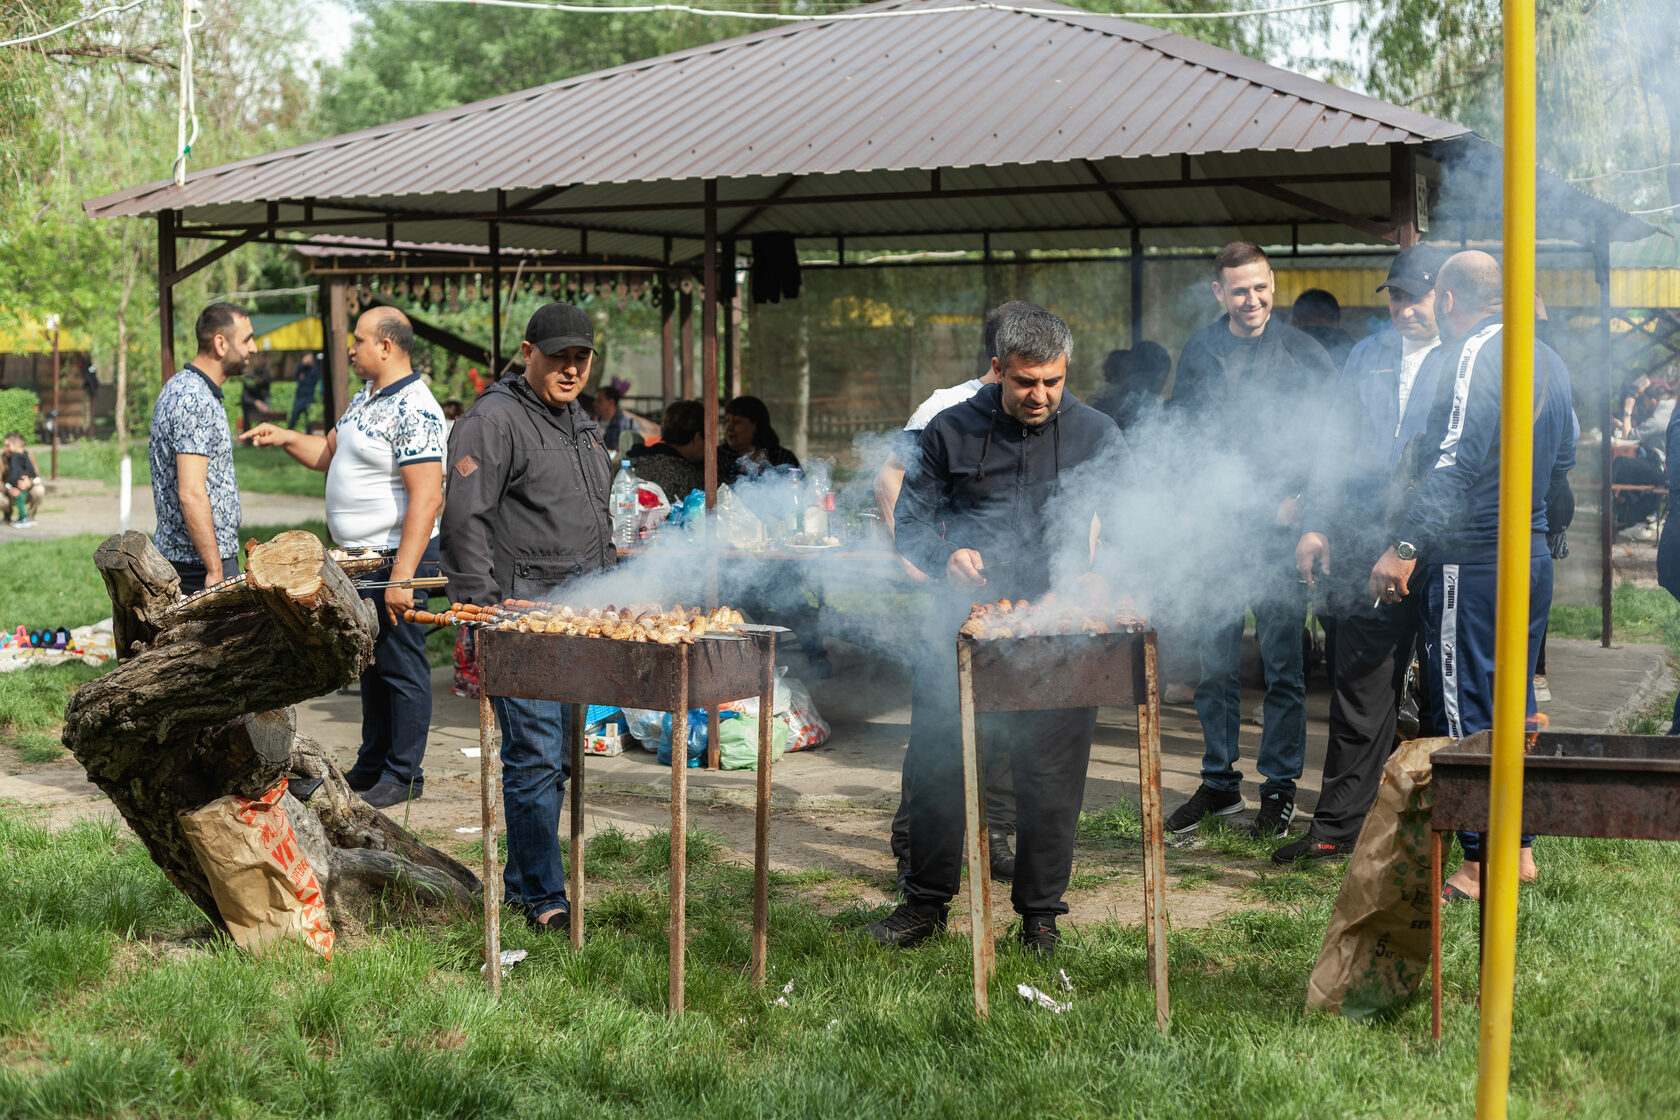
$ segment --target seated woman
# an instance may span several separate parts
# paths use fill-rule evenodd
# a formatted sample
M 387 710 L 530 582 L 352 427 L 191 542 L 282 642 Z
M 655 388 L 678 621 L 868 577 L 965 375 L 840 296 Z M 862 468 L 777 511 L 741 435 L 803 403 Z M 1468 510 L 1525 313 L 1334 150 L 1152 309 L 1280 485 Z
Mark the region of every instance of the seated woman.
M 661 442 L 632 448 L 629 454 L 633 469 L 641 479 L 658 484 L 673 505 L 680 504 L 689 492 L 704 488 L 704 457 L 706 452 L 703 407 L 698 400 L 675 401 L 665 409 L 660 426 Z
M 800 467 L 800 461 L 791 451 L 783 446 L 771 422 L 767 407 L 759 397 L 742 395 L 730 400 L 725 409 L 720 454 L 720 478 L 728 482 L 742 476 L 755 476 L 767 467 Z

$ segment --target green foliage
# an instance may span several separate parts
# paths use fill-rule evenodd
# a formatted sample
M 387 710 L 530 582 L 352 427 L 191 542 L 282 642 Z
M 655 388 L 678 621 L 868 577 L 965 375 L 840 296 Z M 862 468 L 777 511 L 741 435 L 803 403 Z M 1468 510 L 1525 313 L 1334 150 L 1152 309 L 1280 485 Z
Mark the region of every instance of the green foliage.
M 35 438 L 39 401 L 38 395 L 31 390 L 15 387 L 8 389 L 0 389 L 0 436 L 15 431 L 24 434 L 26 440 L 33 442 Z

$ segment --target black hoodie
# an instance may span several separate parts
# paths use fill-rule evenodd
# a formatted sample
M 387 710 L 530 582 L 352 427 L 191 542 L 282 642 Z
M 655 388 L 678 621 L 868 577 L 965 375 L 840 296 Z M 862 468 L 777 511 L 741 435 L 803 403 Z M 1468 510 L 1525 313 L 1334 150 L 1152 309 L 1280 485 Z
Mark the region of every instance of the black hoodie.
M 486 604 L 510 597 L 539 598 L 565 581 L 616 563 L 607 499 L 616 466 L 600 440 L 598 424 L 574 402 L 557 411 L 538 399 L 523 376 L 515 375 L 494 383 L 452 427 L 447 454 L 446 502 L 441 521 L 442 566 L 451 600 Z
M 1003 410 L 1001 384 L 984 385 L 971 399 L 941 412 L 921 433 L 895 508 L 897 550 L 928 575 L 943 579 L 949 557 L 959 549 L 975 549 L 994 576 L 988 575 L 989 589 L 1016 596 L 1037 596 L 1051 584 L 1053 560 L 1062 542 L 1049 539 L 1048 512 L 1071 500 L 1097 509 L 1096 478 L 1086 477 L 1080 484 L 1085 493 L 1062 494 L 1062 475 L 1078 465 L 1104 455 L 1122 456 L 1126 443 L 1111 419 L 1064 392 L 1059 407 L 1048 420 L 1030 429 Z M 1088 523 L 1088 516 L 1069 512 L 1066 524 Z

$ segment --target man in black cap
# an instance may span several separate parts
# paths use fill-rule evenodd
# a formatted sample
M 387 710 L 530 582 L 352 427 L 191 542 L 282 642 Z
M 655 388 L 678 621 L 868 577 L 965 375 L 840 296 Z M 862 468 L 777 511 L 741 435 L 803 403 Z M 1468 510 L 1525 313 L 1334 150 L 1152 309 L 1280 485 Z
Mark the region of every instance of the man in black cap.
M 596 423 L 576 401 L 589 378 L 595 350 L 590 316 L 574 306 L 556 303 L 541 306 L 529 321 L 521 349 L 526 370 L 491 385 L 453 426 L 448 443 L 447 500 L 441 523 L 442 566 L 451 600 L 486 605 L 507 598 L 551 598 L 562 585 L 616 562 L 608 504 L 613 465 Z M 570 767 L 567 705 L 559 702 L 497 697 L 493 701 L 503 734 L 503 783 L 509 857 L 504 873 L 505 896 L 538 931 L 565 933 L 569 909 L 557 822 Z
M 1328 859 L 1350 852 L 1377 792 L 1383 764 L 1395 745 L 1397 716 L 1406 674 L 1413 657 L 1419 618 L 1415 592 L 1400 601 L 1374 603 L 1366 588 L 1371 566 L 1389 546 L 1397 526 L 1389 523 L 1390 498 L 1409 443 L 1421 440 L 1436 393 L 1441 363 L 1427 360 L 1441 344 L 1435 314 L 1435 277 L 1449 253 L 1420 244 L 1396 255 L 1385 283 L 1392 324 L 1356 344 L 1339 381 L 1309 487 L 1295 561 L 1300 574 L 1316 591 L 1319 617 L 1325 624 L 1333 690 L 1322 789 L 1308 834 L 1274 852 L 1273 860 L 1286 864 L 1299 858 Z

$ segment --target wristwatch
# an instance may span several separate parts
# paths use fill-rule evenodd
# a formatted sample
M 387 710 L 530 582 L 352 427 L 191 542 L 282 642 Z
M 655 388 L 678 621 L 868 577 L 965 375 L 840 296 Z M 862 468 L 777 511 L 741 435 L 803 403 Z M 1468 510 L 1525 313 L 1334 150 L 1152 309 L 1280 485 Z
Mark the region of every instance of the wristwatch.
M 1418 548 L 1412 543 L 1399 539 L 1394 546 L 1397 557 L 1405 561 L 1412 561 L 1416 559 L 1419 553 Z

